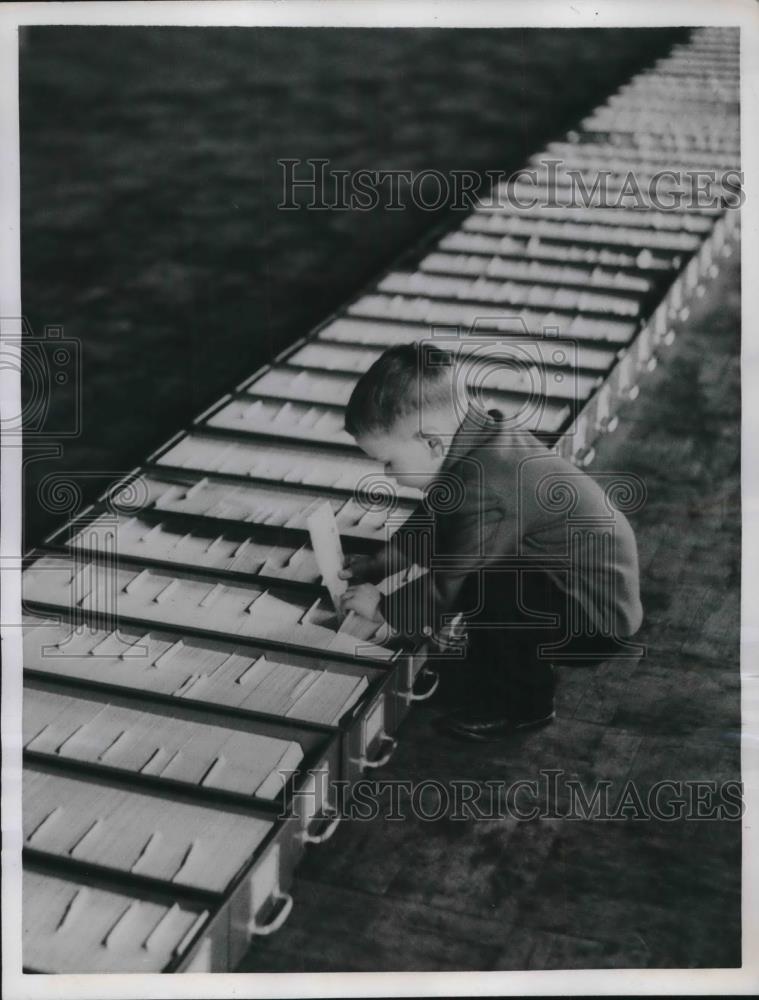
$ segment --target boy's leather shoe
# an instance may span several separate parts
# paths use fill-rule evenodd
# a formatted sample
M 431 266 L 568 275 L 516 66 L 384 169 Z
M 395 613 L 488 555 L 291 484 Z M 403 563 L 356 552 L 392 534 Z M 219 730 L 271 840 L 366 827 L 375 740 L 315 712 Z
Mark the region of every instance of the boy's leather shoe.
M 457 713 L 442 719 L 442 725 L 446 732 L 458 738 L 479 742 L 494 742 L 506 739 L 524 731 L 539 728 L 548 724 L 554 719 L 555 713 L 552 708 L 549 713 L 526 717 L 513 718 L 500 713 L 485 713 L 473 714 Z

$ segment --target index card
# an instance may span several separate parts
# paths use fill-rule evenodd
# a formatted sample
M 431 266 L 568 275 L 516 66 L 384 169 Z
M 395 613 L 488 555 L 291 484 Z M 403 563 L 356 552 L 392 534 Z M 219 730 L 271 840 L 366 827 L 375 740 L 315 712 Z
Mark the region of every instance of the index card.
M 347 590 L 347 581 L 340 579 L 337 574 L 343 568 L 344 558 L 339 534 L 332 506 L 328 501 L 323 501 L 308 518 L 307 523 L 312 546 L 323 581 L 329 592 L 336 610 L 340 616 L 339 598 Z

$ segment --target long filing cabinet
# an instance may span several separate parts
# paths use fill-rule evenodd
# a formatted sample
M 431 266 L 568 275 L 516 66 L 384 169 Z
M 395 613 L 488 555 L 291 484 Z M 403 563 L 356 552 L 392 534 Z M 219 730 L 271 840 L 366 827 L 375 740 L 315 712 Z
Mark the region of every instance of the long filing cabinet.
M 322 584 L 307 530 L 308 516 L 323 502 L 331 504 L 346 552 L 373 552 L 410 517 L 421 494 L 394 486 L 343 430 L 343 410 L 357 379 L 387 346 L 423 340 L 453 345 L 468 362 L 477 392 L 582 467 L 592 463 L 597 435 L 613 431 L 619 406 L 629 400 L 687 322 L 690 297 L 701 294 L 737 240 L 739 213 L 732 207 L 740 164 L 738 30 L 703 28 L 621 88 L 568 134 L 535 155 L 519 177 L 480 201 L 458 226 L 432 235 L 404 268 L 396 265 L 335 315 L 237 387 L 26 558 L 24 574 L 24 964 L 39 972 L 221 971 L 234 969 L 254 939 L 282 929 L 296 900 L 291 881 L 304 850 L 329 840 L 340 822 L 342 801 L 363 774 L 390 759 L 408 708 L 435 690 L 422 650 L 410 650 L 354 613 L 340 621 Z M 672 171 L 714 171 L 717 204 L 641 208 L 628 179 L 673 193 Z M 544 199 L 594 188 L 600 171 L 615 203 L 568 206 Z M 405 576 L 382 584 L 387 591 L 422 569 L 411 565 Z

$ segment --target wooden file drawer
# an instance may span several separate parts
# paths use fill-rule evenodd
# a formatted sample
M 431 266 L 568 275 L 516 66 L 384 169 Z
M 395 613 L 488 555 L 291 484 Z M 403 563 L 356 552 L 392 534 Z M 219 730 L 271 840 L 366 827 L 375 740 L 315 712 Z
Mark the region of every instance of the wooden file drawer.
M 522 236 L 536 236 L 547 239 L 593 243 L 662 251 L 690 252 L 697 248 L 699 241 L 698 235 L 686 232 L 658 231 L 650 229 L 625 226 L 614 226 L 591 222 L 556 221 L 549 219 L 537 219 L 493 212 L 476 212 L 464 222 L 466 230 Z
M 347 347 L 351 345 L 360 350 L 356 345 L 375 345 L 380 348 L 396 344 L 429 339 L 429 332 L 414 326 L 395 323 L 385 323 L 357 317 L 336 319 L 320 332 L 319 341 L 305 347 L 314 347 L 318 344 L 339 343 Z M 576 353 L 566 353 L 563 358 L 551 359 L 553 365 L 560 366 L 565 365 L 573 370 L 575 365 L 581 369 L 596 373 L 604 372 L 610 368 L 615 358 L 615 352 L 606 348 L 583 345 L 577 345 Z M 309 352 L 300 357 L 318 359 L 321 355 Z M 462 336 L 462 351 L 466 351 L 466 337 Z M 309 363 L 301 359 L 302 364 Z
M 301 483 L 308 486 L 353 490 L 386 481 L 389 495 L 415 499 L 420 495 L 418 490 L 389 483 L 380 464 L 360 456 L 315 446 L 311 448 L 294 446 L 230 441 L 195 433 L 183 438 L 159 457 L 158 464 L 212 472 L 254 477 L 288 483 Z
M 313 372 L 303 368 L 282 365 L 268 369 L 245 385 L 246 391 L 268 396 L 274 396 L 289 400 L 346 406 L 357 379 L 343 373 Z
M 42 677 L 79 682 L 102 689 L 139 692 L 173 706 L 177 711 L 184 706 L 250 714 L 273 723 L 334 728 L 371 692 L 385 674 L 387 668 L 300 655 L 294 652 L 272 651 L 255 644 L 183 638 L 159 629 L 147 631 L 121 625 L 117 631 L 60 620 L 28 615 L 24 627 L 24 668 Z M 288 728 L 261 730 L 261 734 L 287 738 Z
M 130 916 L 140 917 L 143 907 L 135 902 L 145 888 L 164 900 L 203 900 L 190 908 L 201 913 L 171 952 L 170 964 L 178 964 L 181 971 L 231 971 L 257 934 L 269 934 L 284 924 L 293 903 L 286 891 L 292 883 L 294 870 L 308 842 L 320 839 L 309 832 L 300 814 L 258 814 L 252 808 L 199 805 L 187 800 L 134 792 L 123 783 L 67 776 L 61 770 L 24 769 L 25 862 L 68 875 L 86 873 L 88 880 L 116 881 L 127 889 L 131 905 L 115 932 L 129 940 Z M 153 860 L 146 863 L 155 844 Z M 101 816 L 100 827 L 92 819 Z
M 68 540 L 67 544 L 82 551 L 104 551 L 111 538 L 115 541 L 122 556 L 212 570 L 282 579 L 318 585 L 321 578 L 312 549 L 305 544 L 283 545 L 245 535 L 227 535 L 204 524 L 188 531 L 184 519 L 174 521 L 169 514 L 163 522 L 136 515 L 130 517 L 105 513 L 93 520 Z
M 598 246 L 578 245 L 531 236 L 500 235 L 462 229 L 447 235 L 440 241 L 440 248 L 450 252 L 456 251 L 483 254 L 499 254 L 509 258 L 516 257 L 518 262 L 525 263 L 531 260 L 578 264 L 608 268 L 617 267 L 634 268 L 639 267 L 640 251 L 628 252 L 623 248 Z M 656 253 L 648 250 L 645 257 L 647 273 L 665 273 L 672 268 L 673 253 L 662 252 Z
M 668 212 L 652 209 L 630 209 L 621 207 L 541 205 L 529 209 L 521 208 L 510 200 L 495 206 L 482 206 L 479 210 L 496 214 L 501 217 L 518 217 L 524 219 L 568 222 L 574 225 L 603 225 L 615 228 L 626 227 L 663 232 L 677 232 L 706 233 L 710 227 L 710 222 L 703 212 Z M 524 182 L 516 189 L 518 194 L 536 194 L 541 188 Z
M 468 368 L 467 383 L 492 399 L 497 406 L 500 394 L 524 395 L 546 397 L 558 413 L 562 411 L 562 399 L 577 401 L 588 397 L 595 384 L 596 377 L 578 373 L 576 369 L 582 364 L 581 350 L 564 344 L 563 350 L 557 350 L 556 342 L 514 342 L 472 338 L 449 340 L 440 337 L 440 348 L 457 352 L 462 364 Z M 298 351 L 299 363 L 348 371 L 366 371 L 382 352 L 381 348 L 342 345 L 318 340 Z M 435 339 L 422 336 L 418 330 L 416 340 L 435 346 Z M 503 402 L 504 406 L 515 405 L 514 400 Z M 610 352 L 607 356 L 609 365 L 614 359 Z
M 569 315 L 565 313 L 521 307 L 517 310 L 494 305 L 489 310 L 471 303 L 448 303 L 424 297 L 366 295 L 348 308 L 351 315 L 390 320 L 412 321 L 428 325 L 455 326 L 485 334 L 489 331 L 522 336 L 527 332 L 542 336 L 546 330 L 553 330 L 556 336 L 611 343 L 628 343 L 635 331 L 637 323 L 582 315 Z
M 379 626 L 351 612 L 339 627 L 334 610 L 327 599 L 310 603 L 299 594 L 250 585 L 214 582 L 206 578 L 131 565 L 122 559 L 117 565 L 107 561 L 82 561 L 57 555 L 42 556 L 28 566 L 23 577 L 23 600 L 84 614 L 88 620 L 116 618 L 205 633 L 259 640 L 276 647 L 289 646 L 363 656 L 380 660 L 393 658 L 395 652 L 371 641 Z
M 245 801 L 268 804 L 283 798 L 294 774 L 303 768 L 304 752 L 295 731 L 278 737 L 260 732 L 239 731 L 225 724 L 204 722 L 196 718 L 180 717 L 154 707 L 143 708 L 126 699 L 114 704 L 101 692 L 84 691 L 31 679 L 24 689 L 23 747 L 27 759 L 65 763 L 71 767 L 125 778 L 160 791 L 162 785 L 169 789 L 227 794 Z
M 28 972 L 65 974 L 90 973 L 153 973 L 170 971 L 182 962 L 190 963 L 202 938 L 209 971 L 226 971 L 228 967 L 228 945 L 227 916 L 214 920 L 202 902 L 180 901 L 105 882 L 83 873 L 65 875 L 52 869 L 30 865 L 23 872 L 23 967 Z
M 293 438 L 323 443 L 335 443 L 355 447 L 354 439 L 344 430 L 342 411 L 337 407 L 318 404 L 301 403 L 290 400 L 276 401 L 238 396 L 209 418 L 206 423 L 210 426 L 228 430 Z
M 640 301 L 632 297 L 615 296 L 612 292 L 599 292 L 568 286 L 529 283 L 507 279 L 497 280 L 483 275 L 472 278 L 449 275 L 443 276 L 422 272 L 407 274 L 395 271 L 381 281 L 378 289 L 389 294 L 419 295 L 447 299 L 457 299 L 499 306 L 526 306 L 563 309 L 581 312 L 598 313 L 615 317 L 637 317 L 640 312 Z
M 465 276 L 473 275 L 527 282 L 537 281 L 546 284 L 578 286 L 594 290 L 601 289 L 623 291 L 645 295 L 652 289 L 652 281 L 643 275 L 638 276 L 625 271 L 599 267 L 586 269 L 580 266 L 534 260 L 523 260 L 480 254 L 449 254 L 437 252 L 430 254 L 420 262 L 420 269 L 424 272 Z
M 111 781 L 71 776 L 35 763 L 23 769 L 23 830 L 25 847 L 59 860 L 69 859 L 124 875 L 134 874 L 155 880 L 166 887 L 173 885 L 205 892 L 224 893 L 242 867 L 270 837 L 276 823 L 270 814 L 255 811 L 235 812 L 230 809 L 138 791 Z
M 150 473 L 141 477 L 150 494 L 150 503 L 158 510 L 207 520 L 211 523 L 216 520 L 307 530 L 307 518 L 314 509 L 326 500 L 332 505 L 340 534 L 379 542 L 390 536 L 413 510 L 414 504 L 408 501 L 398 501 L 391 506 L 380 502 L 373 504 L 367 499 L 358 502 L 351 497 L 341 496 L 335 497 L 293 488 L 240 483 L 187 475 L 184 479 L 178 474 L 164 479 Z M 119 507 L 119 490 L 114 490 L 114 506 Z M 125 511 L 132 514 L 133 508 L 127 504 Z

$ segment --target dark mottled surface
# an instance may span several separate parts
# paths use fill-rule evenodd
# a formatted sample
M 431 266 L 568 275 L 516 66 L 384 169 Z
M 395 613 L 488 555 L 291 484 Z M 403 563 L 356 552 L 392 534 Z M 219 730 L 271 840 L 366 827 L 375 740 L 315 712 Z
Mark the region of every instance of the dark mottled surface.
M 330 158 L 335 169 L 481 170 L 517 168 L 548 139 L 557 137 L 631 74 L 666 49 L 678 32 L 657 30 L 361 30 L 155 29 L 31 28 L 21 61 L 22 247 L 23 308 L 35 331 L 56 323 L 82 344 L 82 434 L 66 442 L 62 458 L 30 463 L 27 475 L 27 539 L 33 542 L 62 519 L 41 509 L 36 486 L 47 472 L 128 470 L 214 400 L 342 303 L 441 217 L 421 210 L 354 212 L 282 212 L 279 158 Z M 71 387 L 54 387 L 49 426 L 62 427 L 72 406 Z M 101 479 L 84 483 L 85 492 L 100 492 L 107 483 Z
M 648 501 L 632 516 L 643 562 L 644 658 L 562 671 L 556 723 L 512 745 L 470 746 L 437 736 L 432 723 L 440 707 L 418 704 L 405 723 L 396 756 L 378 777 L 414 781 L 537 780 L 541 769 L 562 769 L 559 795 L 549 800 L 541 782 L 539 799 L 555 805 L 549 818 L 422 821 L 404 808 L 405 820 L 346 821 L 329 844 L 310 850 L 293 888 L 296 904 L 286 928 L 248 953 L 243 969 L 267 971 L 639 968 L 728 967 L 741 964 L 741 825 L 734 820 L 634 819 L 634 803 L 621 820 L 561 818 L 568 802 L 564 779 L 579 779 L 590 796 L 595 781 L 610 780 L 612 810 L 631 780 L 644 802 L 652 786 L 662 779 L 723 782 L 740 778 L 740 687 L 738 657 L 740 534 L 739 280 L 735 262 L 721 273 L 659 369 L 645 379 L 639 399 L 625 409 L 618 431 L 600 444 L 595 469 L 635 472 L 647 485 Z M 424 807 L 433 812 L 438 800 L 431 790 Z M 661 795 L 662 806 L 675 804 L 672 793 Z

